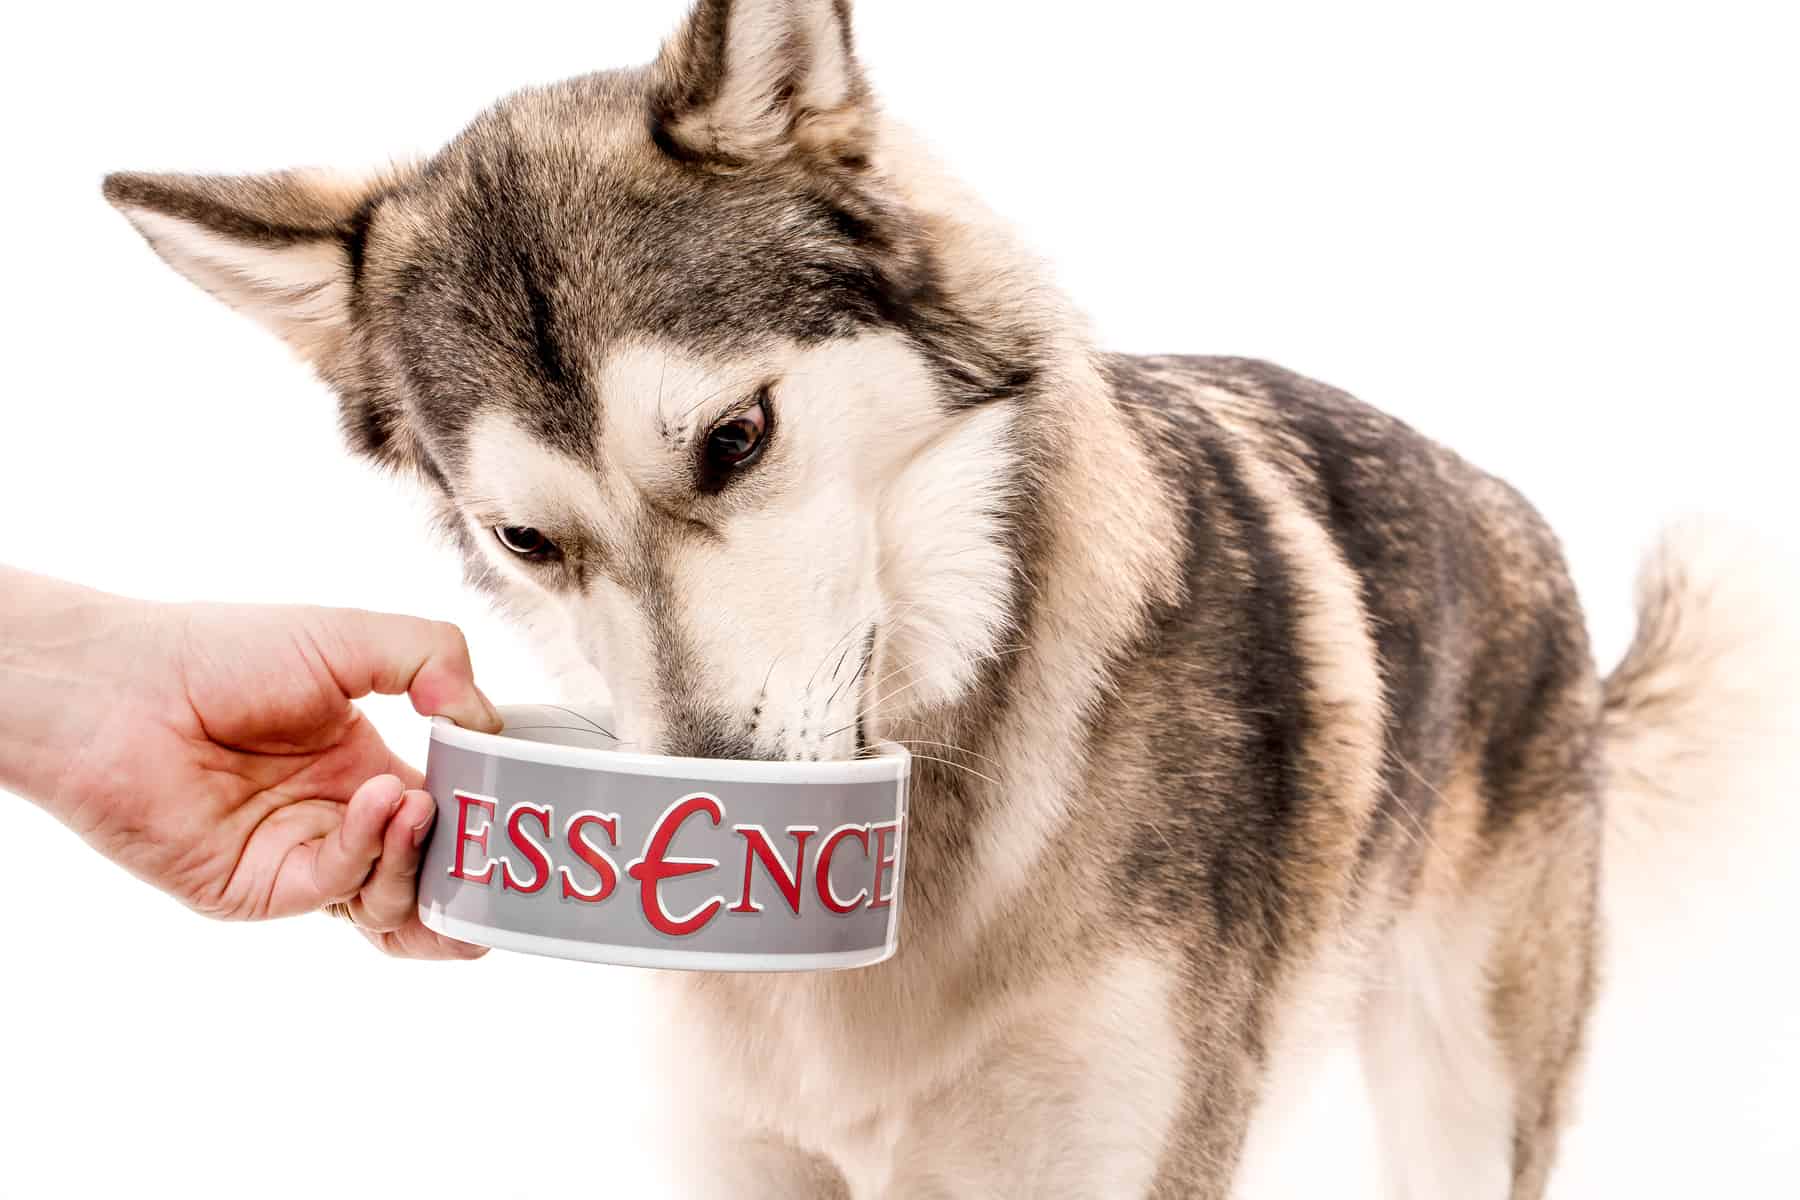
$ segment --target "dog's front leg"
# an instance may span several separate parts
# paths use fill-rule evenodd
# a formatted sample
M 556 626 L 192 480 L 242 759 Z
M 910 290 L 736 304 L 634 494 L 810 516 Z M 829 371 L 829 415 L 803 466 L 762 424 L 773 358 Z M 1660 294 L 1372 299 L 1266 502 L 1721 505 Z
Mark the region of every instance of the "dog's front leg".
M 744 1132 L 712 1138 L 703 1145 L 685 1147 L 672 1164 L 676 1193 L 686 1200 L 852 1200 L 852 1193 L 839 1172 L 827 1159 L 796 1146 L 777 1135 Z
M 1006 1027 L 957 1078 L 913 1105 L 885 1188 L 855 1200 L 937 1200 L 1028 1197 L 1038 1200 L 1134 1199 L 1153 1195 L 1166 1153 L 1182 1122 L 1191 1059 L 1175 1011 L 1177 968 L 1155 956 L 1131 954 L 1100 965 L 1092 975 L 1039 993 L 1040 1001 Z M 1203 1188 L 1183 1196 L 1216 1194 Z

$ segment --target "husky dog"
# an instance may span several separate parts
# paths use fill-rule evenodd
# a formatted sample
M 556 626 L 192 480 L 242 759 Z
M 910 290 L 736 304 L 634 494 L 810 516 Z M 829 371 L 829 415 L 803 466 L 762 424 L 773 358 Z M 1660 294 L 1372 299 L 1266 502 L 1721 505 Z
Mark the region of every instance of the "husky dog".
M 579 699 L 609 693 L 626 741 L 667 754 L 797 759 L 850 757 L 887 738 L 917 750 L 901 952 L 874 969 L 794 976 L 681 976 L 664 979 L 699 1136 L 690 1193 L 731 1197 L 1225 1197 L 1241 1178 L 1325 1035 L 1353 1031 L 1367 1063 L 1393 1194 L 1423 1200 L 1540 1196 L 1570 1110 L 1603 933 L 1600 885 L 1609 812 L 1652 824 L 1666 797 L 1700 797 L 1749 750 L 1714 735 L 1757 726 L 1797 659 L 1756 642 L 1743 563 L 1689 559 L 1693 538 L 1669 540 L 1644 576 L 1640 635 L 1618 671 L 1601 680 L 1556 539 L 1516 492 L 1401 424 L 1328 387 L 1255 360 L 1109 355 L 1005 228 L 877 109 L 853 54 L 847 0 L 703 0 L 648 68 L 604 72 L 506 98 L 429 161 L 359 177 L 300 170 L 244 179 L 120 173 L 104 191 L 170 265 L 282 336 L 335 389 L 353 448 L 430 489 L 478 584 L 539 638 Z

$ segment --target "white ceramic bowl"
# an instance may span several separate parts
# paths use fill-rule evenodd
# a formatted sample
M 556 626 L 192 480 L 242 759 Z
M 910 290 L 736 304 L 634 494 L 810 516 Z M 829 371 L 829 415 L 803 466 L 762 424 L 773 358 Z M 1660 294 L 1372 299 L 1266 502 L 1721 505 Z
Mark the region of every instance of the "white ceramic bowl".
M 453 938 L 503 949 L 632 966 L 722 971 L 816 970 L 862 966 L 885 960 L 896 950 L 904 860 L 909 754 L 888 744 L 874 757 L 848 761 L 785 762 L 665 757 L 618 750 L 605 713 L 543 705 L 502 708 L 506 728 L 497 736 L 466 730 L 440 718 L 433 722 L 426 780 L 439 812 L 421 871 L 418 909 L 425 925 Z

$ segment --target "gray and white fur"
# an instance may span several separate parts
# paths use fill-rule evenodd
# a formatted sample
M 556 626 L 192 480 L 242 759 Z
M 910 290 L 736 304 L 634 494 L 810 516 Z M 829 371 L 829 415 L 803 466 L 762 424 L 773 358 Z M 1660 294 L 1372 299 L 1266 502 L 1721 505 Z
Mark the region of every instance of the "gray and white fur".
M 1523 498 L 1447 450 L 1343 393 L 1259 361 L 1110 355 L 1007 230 L 878 109 L 853 54 L 848 0 L 703 0 L 650 67 L 605 72 L 505 98 L 431 159 L 375 174 L 113 175 L 104 192 L 174 268 L 284 337 L 337 393 L 350 445 L 429 490 L 476 583 L 536 635 L 577 700 L 610 695 L 628 742 L 659 752 L 803 759 L 853 756 L 881 737 L 917 751 L 902 950 L 876 969 L 790 977 L 681 975 L 663 980 L 690 1119 L 691 1194 L 741 1198 L 1226 1197 L 1261 1153 L 1322 1038 L 1353 1031 L 1368 1067 L 1393 1195 L 1423 1200 L 1539 1197 L 1570 1111 L 1602 939 L 1609 828 L 1654 829 L 1705 802 L 1717 780 L 1767 779 L 1794 727 L 1777 702 L 1800 654 L 1769 636 L 1755 558 L 1690 557 L 1706 534 L 1676 534 L 1646 574 L 1641 636 L 1619 671 L 1601 680 L 1556 539 Z

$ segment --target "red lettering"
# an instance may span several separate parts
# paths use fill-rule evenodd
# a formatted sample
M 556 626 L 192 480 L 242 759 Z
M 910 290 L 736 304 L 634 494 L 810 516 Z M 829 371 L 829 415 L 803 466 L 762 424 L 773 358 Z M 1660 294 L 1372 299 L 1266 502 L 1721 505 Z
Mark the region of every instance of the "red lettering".
M 875 842 L 874 855 L 875 861 L 873 895 L 867 906 L 872 909 L 890 906 L 894 897 L 894 892 L 890 890 L 884 894 L 881 889 L 883 875 L 894 871 L 898 858 L 898 821 L 872 824 L 869 828 Z M 886 845 L 889 835 L 897 835 L 892 855 L 887 852 Z
M 751 898 L 751 883 L 755 863 L 759 858 L 795 916 L 799 913 L 801 885 L 804 870 L 806 841 L 818 830 L 811 826 L 789 827 L 786 834 L 795 839 L 797 855 L 794 869 L 790 872 L 763 827 L 755 825 L 735 826 L 735 831 L 745 838 L 746 849 L 742 897 L 729 911 L 736 913 L 762 912 L 762 906 Z
M 477 884 L 486 884 L 492 880 L 495 865 L 488 855 L 488 833 L 496 813 L 496 803 L 493 799 L 465 793 L 459 790 L 452 793 L 458 805 L 457 838 L 453 864 L 448 873 L 453 877 Z M 484 869 L 476 875 L 467 874 L 465 867 L 465 847 L 472 843 L 481 849 Z M 480 809 L 488 818 L 476 832 L 469 829 L 468 820 L 471 809 Z
M 845 915 L 853 911 L 870 896 L 867 889 L 861 889 L 847 902 L 839 900 L 831 881 L 831 869 L 833 856 L 840 841 L 851 837 L 859 842 L 866 858 L 869 851 L 868 829 L 862 826 L 846 825 L 833 830 L 821 844 L 817 861 L 815 883 L 819 900 L 831 913 Z
M 668 913 L 657 890 L 664 880 L 716 869 L 719 864 L 716 860 L 679 858 L 668 856 L 669 846 L 685 821 L 696 815 L 705 815 L 716 828 L 723 822 L 724 814 L 718 799 L 705 793 L 696 793 L 673 804 L 659 819 L 646 842 L 644 855 L 627 866 L 627 875 L 639 882 L 641 908 L 652 927 L 668 936 L 688 936 L 700 930 L 715 916 L 724 903 L 723 897 L 716 896 L 687 915 L 678 917 Z
M 598 825 L 616 849 L 619 844 L 618 815 L 582 812 L 571 818 L 566 829 L 566 840 L 571 851 L 595 872 L 599 885 L 592 891 L 582 889 L 574 881 L 572 873 L 568 867 L 560 867 L 562 898 L 597 904 L 611 895 L 618 882 L 617 868 L 610 856 L 587 841 L 582 833 L 588 825 Z
M 534 873 L 529 884 L 521 884 L 513 872 L 510 859 L 502 857 L 502 888 L 526 894 L 533 894 L 542 890 L 549 879 L 550 866 L 545 848 L 525 835 L 521 827 L 522 821 L 527 818 L 535 819 L 542 829 L 545 842 L 549 840 L 553 816 L 552 809 L 521 802 L 510 810 L 507 828 L 508 838 L 531 865 Z

